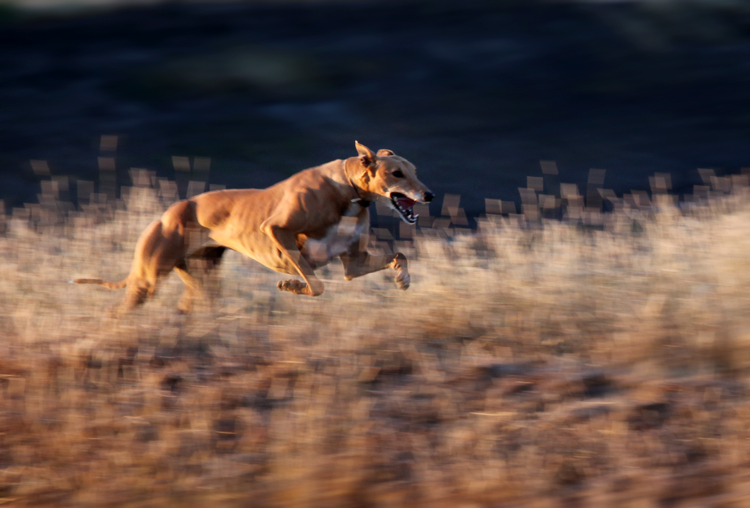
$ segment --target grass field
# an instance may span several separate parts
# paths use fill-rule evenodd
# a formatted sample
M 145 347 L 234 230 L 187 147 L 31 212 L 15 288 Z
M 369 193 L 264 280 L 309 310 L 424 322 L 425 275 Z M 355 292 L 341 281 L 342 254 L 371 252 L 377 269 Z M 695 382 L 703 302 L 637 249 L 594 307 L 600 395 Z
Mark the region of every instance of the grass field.
M 39 202 L 0 219 L 0 503 L 15 506 L 481 507 L 742 507 L 750 505 L 750 311 L 750 194 L 745 177 L 715 178 L 680 208 L 668 194 L 611 197 L 615 211 L 605 214 L 586 208 L 572 186 L 562 198 L 543 198 L 541 211 L 527 197 L 523 216 L 488 216 L 475 231 L 456 226 L 464 220 L 453 199 L 443 218 L 422 218 L 420 229 L 404 230 L 394 245 L 411 259 L 412 287 L 404 293 L 395 289 L 391 274 L 375 274 L 345 284 L 339 264 L 320 272 L 328 291 L 315 300 L 275 291 L 281 276 L 230 252 L 221 269 L 221 295 L 186 317 L 174 311 L 182 288 L 177 276 L 169 277 L 154 301 L 121 320 L 108 317 L 123 292 L 66 283 L 74 277 L 124 278 L 138 234 L 175 199 L 175 185 L 146 174 L 116 202 L 96 193 L 76 207 L 64 201 L 65 181 L 45 182 Z M 380 230 L 372 248 L 393 249 L 388 232 Z M 541 219 L 551 213 L 563 220 Z

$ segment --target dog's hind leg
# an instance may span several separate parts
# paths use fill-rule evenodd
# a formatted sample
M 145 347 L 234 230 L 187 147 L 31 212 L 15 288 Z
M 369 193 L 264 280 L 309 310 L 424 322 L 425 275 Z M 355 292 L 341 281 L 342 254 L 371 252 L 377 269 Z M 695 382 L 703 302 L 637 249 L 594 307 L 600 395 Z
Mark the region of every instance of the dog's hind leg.
M 169 274 L 183 255 L 184 249 L 184 240 L 180 232 L 180 228 L 173 225 L 169 226 L 165 225 L 163 220 L 157 220 L 152 223 L 142 234 L 137 243 L 133 263 L 127 281 L 126 295 L 118 311 L 121 315 L 140 305 L 155 294 L 160 279 Z
M 117 310 L 119 314 L 123 314 L 144 303 L 146 299 L 154 294 L 155 287 L 138 283 L 138 281 L 135 282 L 129 281 L 126 291 L 126 295 L 120 306 Z
M 186 285 L 178 304 L 179 311 L 183 313 L 191 312 L 194 300 L 202 295 L 202 284 L 200 280 L 189 272 L 185 264 L 176 265 L 174 269 L 184 284 Z
M 220 265 L 222 256 L 227 248 L 210 246 L 202 248 L 191 254 L 188 259 L 178 263 L 174 268 L 186 287 L 178 305 L 179 310 L 186 313 L 191 311 L 195 299 L 204 297 L 204 290 L 208 290 L 210 302 L 213 303 L 213 293 L 218 293 L 218 280 L 216 276 L 216 270 Z
M 345 270 L 345 279 L 349 281 L 355 278 L 385 269 L 392 268 L 396 270 L 396 274 L 395 281 L 399 289 L 408 289 L 410 282 L 410 276 L 408 270 L 408 263 L 407 259 L 403 254 L 399 253 L 392 255 L 372 255 L 366 251 L 354 250 L 340 256 Z

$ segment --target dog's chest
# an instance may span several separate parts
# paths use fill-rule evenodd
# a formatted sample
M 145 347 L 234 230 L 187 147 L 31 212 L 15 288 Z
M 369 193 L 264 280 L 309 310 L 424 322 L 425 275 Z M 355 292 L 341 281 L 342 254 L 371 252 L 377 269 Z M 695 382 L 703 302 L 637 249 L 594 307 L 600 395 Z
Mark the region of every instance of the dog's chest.
M 318 267 L 327 263 L 332 259 L 348 251 L 353 243 L 357 243 L 369 224 L 367 218 L 361 214 L 363 209 L 358 204 L 353 203 L 338 223 L 330 226 L 322 237 L 318 239 L 308 238 L 301 252 L 310 263 Z

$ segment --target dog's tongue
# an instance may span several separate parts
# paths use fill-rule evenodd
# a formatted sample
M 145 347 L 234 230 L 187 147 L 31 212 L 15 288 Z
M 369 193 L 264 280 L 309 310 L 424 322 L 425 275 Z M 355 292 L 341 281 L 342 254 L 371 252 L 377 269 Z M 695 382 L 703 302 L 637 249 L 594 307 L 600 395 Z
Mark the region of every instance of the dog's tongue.
M 398 197 L 397 199 L 398 203 L 402 208 L 407 209 L 411 208 L 417 202 L 405 196 L 402 197 Z

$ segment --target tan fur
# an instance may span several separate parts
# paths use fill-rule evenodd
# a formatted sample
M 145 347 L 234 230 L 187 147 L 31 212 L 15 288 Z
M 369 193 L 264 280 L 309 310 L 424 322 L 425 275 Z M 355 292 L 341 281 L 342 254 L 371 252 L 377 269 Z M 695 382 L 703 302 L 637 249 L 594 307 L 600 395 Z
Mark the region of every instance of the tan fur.
M 354 142 L 360 156 L 334 161 L 301 172 L 266 189 L 225 190 L 209 192 L 175 203 L 143 232 L 136 246 L 134 259 L 129 276 L 117 284 L 99 279 L 77 279 L 72 282 L 83 284 L 98 284 L 113 289 L 126 287 L 128 291 L 120 310 L 132 309 L 154 294 L 160 279 L 175 270 L 187 287 L 179 304 L 181 310 L 188 311 L 195 296 L 201 293 L 202 279 L 218 266 L 225 248 L 235 250 L 278 272 L 301 276 L 303 281 L 292 279 L 279 282 L 278 289 L 317 297 L 324 291 L 324 285 L 314 274 L 315 269 L 325 265 L 334 257 L 341 257 L 347 280 L 387 268 L 396 269 L 396 283 L 402 289 L 408 288 L 410 280 L 406 258 L 401 254 L 378 256 L 369 254 L 366 249 L 369 224 L 369 209 L 359 204 L 381 198 L 393 206 L 390 193 L 399 193 L 416 202 L 429 202 L 434 195 L 417 179 L 415 166 L 388 150 L 379 150 L 376 155 L 363 145 Z

